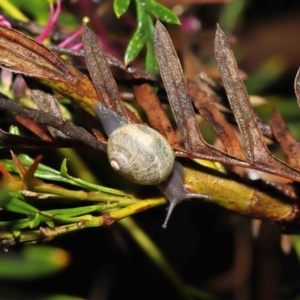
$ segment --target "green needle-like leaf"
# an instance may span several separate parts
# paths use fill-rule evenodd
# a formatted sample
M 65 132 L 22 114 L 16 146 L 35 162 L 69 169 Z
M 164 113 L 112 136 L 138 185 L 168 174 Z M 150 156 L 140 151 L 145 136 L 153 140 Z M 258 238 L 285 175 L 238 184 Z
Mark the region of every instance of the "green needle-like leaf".
M 158 74 L 159 72 L 159 68 L 157 59 L 155 54 L 154 45 L 154 41 L 152 37 L 147 40 L 146 62 L 145 65 L 147 71 L 152 73 L 154 74 Z M 154 30 L 153 22 L 151 17 L 148 14 L 147 19 L 147 25 L 148 31 L 152 33 Z
M 98 185 L 82 180 L 83 179 L 73 177 L 68 174 L 67 165 L 67 159 L 64 159 L 61 165 L 60 172 L 61 175 L 65 178 L 71 180 L 74 185 L 80 186 L 91 190 L 100 191 L 105 193 L 110 194 L 121 196 L 124 196 L 128 194 L 126 194 L 118 190 L 112 189 L 113 188 L 108 188 Z
M 98 191 L 109 194 L 113 195 L 122 196 L 126 196 L 127 194 L 121 191 L 114 189 L 105 187 L 82 180 L 83 179 L 73 177 L 68 174 L 67 165 L 67 161 L 65 158 L 62 163 L 60 171 L 58 171 L 43 164 L 39 163 L 39 164 L 34 174 L 34 176 L 38 178 L 60 182 L 67 183 L 71 185 L 79 187 L 88 189 L 94 191 Z M 25 167 L 28 167 L 35 161 L 27 155 L 21 153 L 18 157 L 19 159 Z M 10 172 L 18 172 L 12 160 L 4 159 L 0 162 L 2 162 L 6 169 Z
M 42 220 L 41 221 L 41 216 L 39 215 L 35 215 L 35 217 L 30 221 L 29 226 L 30 229 L 37 228 L 41 222 Z
M 85 214 L 92 213 L 98 211 L 107 211 L 118 207 L 117 203 L 113 204 L 102 204 L 86 206 L 73 208 L 59 209 L 50 210 L 31 214 L 31 217 L 12 221 L 0 221 L 0 227 L 9 228 L 10 230 L 19 231 L 26 228 L 37 228 L 41 223 L 45 222 L 50 228 L 54 228 L 54 222 L 58 222 L 61 224 L 66 224 L 75 223 L 80 221 L 84 221 L 91 218 Z M 13 202 L 14 205 L 19 203 Z
M 17 198 L 13 193 L 10 193 L 3 189 L 0 193 L 0 207 L 4 208 L 6 210 L 17 213 L 28 215 L 36 215 L 39 211 L 34 207 L 27 203 L 22 200 L 22 196 L 19 194 Z
M 147 48 L 146 57 L 146 70 L 150 72 L 155 74 L 159 73 L 159 69 L 154 50 L 153 35 L 154 28 L 153 23 L 152 16 L 157 18 L 164 22 L 175 24 L 180 24 L 180 21 L 176 15 L 169 9 L 153 0 L 135 0 L 136 7 L 137 13 L 137 27 L 126 49 L 125 54 L 124 60 L 126 65 L 133 61 L 139 54 L 146 43 Z M 114 5 L 117 16 L 124 13 L 128 8 L 127 1 L 115 0 Z M 116 9 L 120 10 L 117 13 Z
M 125 54 L 124 61 L 125 59 L 125 64 L 127 65 L 135 59 L 138 55 L 145 44 L 146 44 L 148 37 L 147 33 L 142 29 L 140 28 L 138 28 L 135 32 L 126 49 Z
M 79 207 L 74 208 L 58 209 L 46 211 L 46 213 L 58 216 L 71 217 L 73 217 L 78 216 L 97 211 L 105 210 L 117 207 L 117 204 L 104 205 L 102 204 L 96 204 L 98 205 L 94 205 Z
M 60 175 L 60 172 L 54 169 L 40 163 L 34 174 L 35 177 L 50 180 L 67 183 L 79 186 L 81 186 Z M 19 159 L 25 167 L 28 167 L 35 161 L 27 155 L 23 154 L 22 154 L 18 156 Z M 11 172 L 17 172 L 17 170 L 12 160 L 4 159 L 1 161 L 7 170 Z
M 145 5 L 145 10 L 146 8 L 147 12 L 151 14 L 160 20 L 167 23 L 180 25 L 180 21 L 176 14 L 174 14 L 171 10 L 164 6 L 160 4 L 153 0 L 146 0 L 148 1 L 144 1 Z
M 129 43 L 125 52 L 125 56 L 124 58 L 126 66 L 128 64 L 136 58 L 147 41 L 150 37 L 148 32 L 147 23 L 147 13 L 144 8 L 144 3 L 139 2 L 141 1 L 136 0 L 137 18 L 137 28 L 132 38 Z
M 131 1 L 129 0 L 114 0 L 114 1 L 113 5 L 115 13 L 118 18 L 120 17 L 127 11 Z

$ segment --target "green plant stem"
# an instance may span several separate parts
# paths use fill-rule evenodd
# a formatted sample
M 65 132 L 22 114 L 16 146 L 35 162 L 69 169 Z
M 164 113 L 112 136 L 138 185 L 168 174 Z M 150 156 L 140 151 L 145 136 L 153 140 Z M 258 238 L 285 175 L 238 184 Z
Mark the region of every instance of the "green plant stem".
M 185 283 L 181 279 L 176 272 L 169 263 L 167 259 L 156 245 L 144 231 L 130 218 L 126 218 L 119 222 L 124 229 L 128 232 L 135 241 L 142 249 L 145 253 L 154 263 L 165 275 L 169 280 L 177 291 L 179 292 L 183 299 L 189 299 L 186 290 Z
M 47 241 L 52 239 L 63 234 L 91 227 L 110 226 L 115 222 L 126 217 L 130 216 L 134 214 L 166 203 L 166 199 L 162 198 L 152 199 L 139 201 L 133 204 L 120 209 L 107 212 L 100 216 L 84 215 L 79 218 L 79 222 L 61 226 L 58 226 L 54 228 L 44 227 L 40 227 L 39 230 L 31 230 L 19 232 L 19 230 L 17 235 L 9 231 L 4 230 L 0 232 L 0 241 L 6 240 L 5 241 L 13 243 L 17 242 L 24 243 L 36 242 L 40 240 Z
M 139 200 L 132 198 L 122 196 L 112 195 L 100 192 L 86 192 L 82 190 L 79 191 L 69 190 L 59 187 L 53 185 L 44 184 L 40 185 L 36 185 L 30 188 L 34 192 L 48 194 L 48 196 L 43 198 L 49 199 L 50 197 L 54 198 L 61 197 L 70 200 L 70 199 L 74 200 L 85 201 L 114 202 L 122 203 L 124 206 L 136 203 Z

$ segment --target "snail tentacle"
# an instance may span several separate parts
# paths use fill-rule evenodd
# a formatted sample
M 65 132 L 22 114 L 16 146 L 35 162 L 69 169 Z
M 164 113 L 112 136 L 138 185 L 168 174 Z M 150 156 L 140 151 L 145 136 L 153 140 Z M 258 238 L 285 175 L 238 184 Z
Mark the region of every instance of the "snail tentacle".
M 203 194 L 188 193 L 185 189 L 183 183 L 183 169 L 181 164 L 175 159 L 175 162 L 172 174 L 164 181 L 158 185 L 159 188 L 169 201 L 171 203 L 167 209 L 167 215 L 164 222 L 162 226 L 165 230 L 167 228 L 167 224 L 173 211 L 177 204 L 185 200 L 193 198 L 207 199 L 211 199 L 211 197 Z

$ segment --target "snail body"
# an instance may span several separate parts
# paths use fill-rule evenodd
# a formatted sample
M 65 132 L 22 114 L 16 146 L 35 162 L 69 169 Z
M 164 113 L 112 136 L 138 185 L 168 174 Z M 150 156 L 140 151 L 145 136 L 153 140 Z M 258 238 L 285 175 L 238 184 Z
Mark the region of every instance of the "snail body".
M 108 158 L 113 169 L 131 181 L 143 185 L 156 185 L 170 202 L 167 215 L 162 228 L 165 228 L 175 206 L 182 201 L 190 198 L 211 199 L 207 195 L 188 193 L 183 184 L 183 170 L 182 166 L 175 158 L 174 152 L 168 141 L 154 129 L 144 125 L 130 123 L 127 119 L 101 103 L 98 102 L 94 104 L 94 109 L 103 126 L 104 130 L 109 138 L 107 148 Z
M 156 185 L 168 178 L 174 167 L 175 156 L 172 148 L 165 138 L 153 129 L 144 125 L 136 124 L 130 124 L 116 128 L 109 137 L 107 147 L 108 158 L 110 163 L 114 170 L 136 184 L 146 185 Z

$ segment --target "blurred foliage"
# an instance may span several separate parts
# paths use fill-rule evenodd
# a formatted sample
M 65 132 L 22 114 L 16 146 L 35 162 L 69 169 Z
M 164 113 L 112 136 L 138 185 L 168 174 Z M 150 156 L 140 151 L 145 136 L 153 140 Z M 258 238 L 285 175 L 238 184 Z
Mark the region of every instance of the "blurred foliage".
M 61 269 L 68 265 L 70 259 L 67 253 L 63 250 L 45 246 L 44 247 L 34 246 L 29 246 L 24 248 L 20 254 L 12 254 L 14 253 L 2 254 L 0 257 L 0 279 L 27 280 L 31 280 L 42 277 L 51 275 Z
M 137 14 L 137 28 L 127 47 L 124 60 L 126 65 L 133 61 L 138 55 L 141 51 L 145 44 L 147 48 L 145 64 L 146 70 L 153 73 L 159 73 L 158 65 L 154 51 L 153 36 L 153 28 L 154 30 L 153 20 L 152 16 L 164 22 L 174 24 L 180 24 L 178 17 L 170 10 L 157 2 L 153 0 L 136 0 L 135 3 Z M 116 14 L 118 18 L 122 16 L 129 8 L 130 1 L 114 0 L 114 9 Z

